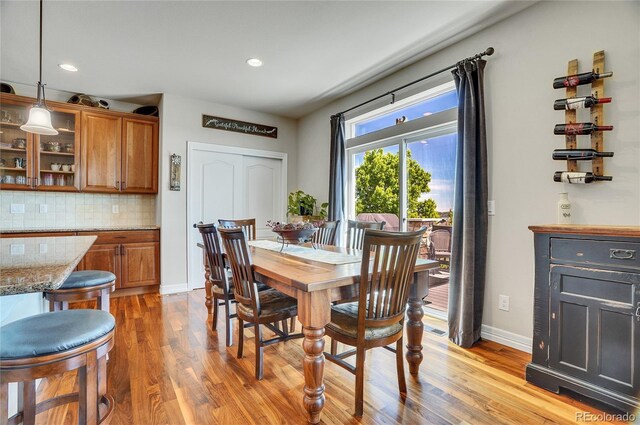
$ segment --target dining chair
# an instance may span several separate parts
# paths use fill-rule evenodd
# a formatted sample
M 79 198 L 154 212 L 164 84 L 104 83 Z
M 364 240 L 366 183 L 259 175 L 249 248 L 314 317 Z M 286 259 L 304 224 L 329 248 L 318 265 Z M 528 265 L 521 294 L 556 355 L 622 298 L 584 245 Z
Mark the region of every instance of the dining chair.
M 227 228 L 231 228 L 240 227 L 245 233 L 247 240 L 256 240 L 256 221 L 254 217 L 250 219 L 220 219 L 218 220 L 220 227 Z
M 378 222 L 360 221 L 352 220 L 348 220 L 347 233 L 347 248 L 358 249 L 363 249 L 363 240 L 365 229 L 382 230 L 385 225 L 385 221 Z
M 217 326 L 218 312 L 220 306 L 225 306 L 226 346 L 231 346 L 233 342 L 232 333 L 232 324 L 231 320 L 236 317 L 236 314 L 232 314 L 230 310 L 231 304 L 235 302 L 233 289 L 230 285 L 230 278 L 225 267 L 224 259 L 221 248 L 221 243 L 214 223 L 204 224 L 201 223 L 196 225 L 202 236 L 206 258 L 210 272 L 209 279 L 211 286 L 211 295 L 213 299 L 213 311 L 212 330 L 216 330 Z
M 338 230 L 340 221 L 339 220 L 335 221 L 325 221 L 319 228 L 317 232 L 313 234 L 312 239 L 312 243 L 316 244 L 327 245 L 336 245 L 336 241 L 337 231 Z
M 232 271 L 234 292 L 236 303 L 236 312 L 239 324 L 239 336 L 237 357 L 241 359 L 243 355 L 244 333 L 244 321 L 253 324 L 254 330 L 256 359 L 255 364 L 255 377 L 260 381 L 263 377 L 263 347 L 279 342 L 302 337 L 302 333 L 296 334 L 289 333 L 286 326 L 282 326 L 282 330 L 272 324 L 291 319 L 297 315 L 297 300 L 274 289 L 259 291 L 255 280 L 250 252 L 244 232 L 239 228 L 218 228 L 229 264 Z M 260 325 L 264 325 L 276 334 L 276 337 L 264 341 Z
M 359 286 L 359 301 L 335 305 L 331 306 L 331 321 L 325 326 L 326 334 L 332 338 L 331 353 L 324 353 L 326 358 L 356 375 L 355 396 L 355 416 L 361 417 L 363 412 L 364 374 L 365 351 L 377 347 L 384 347 L 395 352 L 399 393 L 402 398 L 406 397 L 406 385 L 402 350 L 405 309 L 416 261 L 420 248 L 422 237 L 426 227 L 414 232 L 393 232 L 365 229 L 363 240 L 363 254 Z M 336 341 L 356 348 L 355 349 L 338 354 Z M 343 359 L 356 354 L 355 367 Z M 386 346 L 396 342 L 395 350 Z

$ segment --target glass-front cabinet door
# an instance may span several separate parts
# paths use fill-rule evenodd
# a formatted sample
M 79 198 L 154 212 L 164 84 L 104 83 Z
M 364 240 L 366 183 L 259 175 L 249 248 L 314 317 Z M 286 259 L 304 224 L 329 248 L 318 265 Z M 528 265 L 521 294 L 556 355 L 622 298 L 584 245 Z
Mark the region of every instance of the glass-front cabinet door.
M 34 136 L 20 129 L 21 125 L 25 123 L 28 117 L 29 104 L 9 100 L 3 98 L 0 107 L 0 188 L 4 190 L 19 189 L 25 190 L 31 188 L 34 175 L 33 158 L 32 152 Z
M 58 131 L 58 135 L 51 136 L 41 135 L 35 139 L 36 164 L 37 168 L 35 186 L 38 190 L 55 191 L 75 191 L 79 189 L 79 160 L 80 156 L 79 141 L 80 112 L 56 107 L 51 110 L 52 126 Z

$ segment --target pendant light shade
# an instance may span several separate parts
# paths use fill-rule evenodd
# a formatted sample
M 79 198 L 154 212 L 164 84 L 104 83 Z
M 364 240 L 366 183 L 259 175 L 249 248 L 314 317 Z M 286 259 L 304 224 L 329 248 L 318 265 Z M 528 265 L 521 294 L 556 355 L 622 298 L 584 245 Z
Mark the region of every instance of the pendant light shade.
M 35 105 L 30 109 L 27 123 L 21 126 L 21 130 L 32 133 L 43 135 L 57 135 L 58 131 L 52 127 L 50 111 L 45 108 Z
M 50 113 L 46 106 L 46 100 L 44 92 L 44 85 L 41 83 L 42 79 L 42 49 L 43 15 L 43 0 L 40 0 L 40 12 L 39 67 L 39 80 L 37 86 L 37 99 L 36 103 L 29 112 L 28 122 L 20 127 L 22 131 L 44 135 L 57 135 L 58 131 L 53 128 Z

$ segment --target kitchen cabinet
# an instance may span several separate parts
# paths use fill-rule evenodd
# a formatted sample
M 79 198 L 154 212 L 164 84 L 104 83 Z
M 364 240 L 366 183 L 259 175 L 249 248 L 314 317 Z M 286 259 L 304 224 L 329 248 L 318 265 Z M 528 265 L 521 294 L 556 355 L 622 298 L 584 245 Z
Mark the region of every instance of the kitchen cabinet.
M 116 275 L 116 289 L 147 287 L 159 285 L 160 281 L 160 257 L 159 230 L 132 230 L 130 231 L 114 231 L 78 232 L 78 236 L 89 235 L 94 235 L 98 238 L 78 266 L 78 270 L 89 270 L 93 269 L 110 271 Z
M 79 131 L 79 111 L 60 105 L 48 105 L 51 110 L 52 126 L 58 130 L 59 134 L 54 136 L 38 135 L 23 131 L 19 128 L 25 121 L 33 101 L 26 98 L 3 95 L 0 99 L 1 110 L 0 115 L 0 188 L 6 190 L 78 191 L 80 182 L 79 151 L 80 142 Z
M 640 227 L 532 226 L 534 232 L 536 265 L 535 276 L 534 331 L 532 359 L 526 370 L 526 380 L 556 393 L 565 388 L 631 413 L 640 406 L 640 320 Z
M 52 111 L 52 123 L 59 133 L 55 136 L 42 136 L 22 131 L 20 127 L 28 116 L 28 111 L 35 99 L 3 93 L 0 102 L 0 188 L 15 190 L 75 191 L 105 193 L 153 194 L 158 192 L 158 118 L 51 101 L 46 104 Z
M 82 191 L 106 193 L 157 193 L 158 169 L 158 125 L 156 121 L 116 116 L 106 113 L 82 111 L 82 160 L 85 170 L 83 174 Z

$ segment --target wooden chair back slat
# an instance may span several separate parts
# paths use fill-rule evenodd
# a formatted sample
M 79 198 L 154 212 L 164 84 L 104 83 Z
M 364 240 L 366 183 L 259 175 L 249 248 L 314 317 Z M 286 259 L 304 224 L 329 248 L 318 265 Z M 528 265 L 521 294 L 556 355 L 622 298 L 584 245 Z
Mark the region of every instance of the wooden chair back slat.
M 347 242 L 346 247 L 354 249 L 363 249 L 364 235 L 366 229 L 381 230 L 383 229 L 386 223 L 384 221 L 380 222 L 368 222 L 364 221 L 348 220 L 347 237 Z
M 312 237 L 312 242 L 316 244 L 327 245 L 335 245 L 336 241 L 337 231 L 340 221 L 326 221 L 321 225 L 316 233 Z
M 427 228 L 423 228 L 415 232 L 389 232 L 368 229 L 364 230 L 363 245 L 363 256 L 360 285 L 359 304 L 367 308 L 360 308 L 358 318 L 358 338 L 364 338 L 364 327 L 371 327 L 386 326 L 403 320 L 408 296 L 408 292 L 419 251 L 422 236 Z
M 256 240 L 256 221 L 254 217 L 250 219 L 219 219 L 218 221 L 221 227 L 226 228 L 233 228 L 237 227 L 241 228 L 245 232 L 246 240 Z
M 257 296 L 257 289 L 252 267 L 252 262 L 250 253 L 243 230 L 239 227 L 232 228 L 218 228 L 222 240 L 225 251 L 232 273 L 236 301 L 253 309 L 257 316 L 260 311 L 259 299 Z

